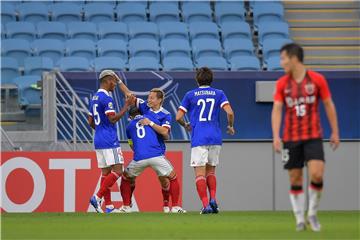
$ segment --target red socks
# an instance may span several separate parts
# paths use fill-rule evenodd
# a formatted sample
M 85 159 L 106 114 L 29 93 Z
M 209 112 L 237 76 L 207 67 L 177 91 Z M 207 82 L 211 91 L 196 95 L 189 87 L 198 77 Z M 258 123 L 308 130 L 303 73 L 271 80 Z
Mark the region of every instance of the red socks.
M 112 204 L 111 198 L 111 194 L 110 189 L 107 189 L 107 192 L 106 190 L 104 195 L 105 205 L 107 206 Z M 107 175 L 102 175 L 101 177 L 100 186 L 102 186 L 105 179 Z
M 115 173 L 116 172 L 112 172 L 106 176 L 101 185 L 100 189 L 97 193 L 96 195 L 100 198 L 104 197 L 106 193 L 107 192 L 111 193 L 110 192 L 109 188 L 115 183 L 120 176 Z
M 206 178 L 207 186 L 209 190 L 210 195 L 210 199 L 217 199 L 215 198 L 216 196 L 216 175 L 215 177 L 214 173 L 209 173 Z
M 172 207 L 177 206 L 179 206 L 179 202 L 180 188 L 179 183 L 176 177 L 176 175 L 174 178 L 170 179 L 170 192 L 172 200 Z
M 197 176 L 195 182 L 196 180 L 196 185 L 198 194 L 202 202 L 204 209 L 208 204 L 209 202 L 207 194 L 207 185 L 206 180 L 204 176 Z
M 133 186 L 132 188 L 131 183 L 126 177 L 122 176 L 120 189 L 123 200 L 123 205 L 128 206 L 132 205 L 131 204 L 131 197 L 133 189 L 135 189 L 135 186 Z
M 170 192 L 170 186 L 169 184 L 166 188 L 162 188 L 163 201 L 163 205 L 164 207 L 168 207 L 169 206 Z

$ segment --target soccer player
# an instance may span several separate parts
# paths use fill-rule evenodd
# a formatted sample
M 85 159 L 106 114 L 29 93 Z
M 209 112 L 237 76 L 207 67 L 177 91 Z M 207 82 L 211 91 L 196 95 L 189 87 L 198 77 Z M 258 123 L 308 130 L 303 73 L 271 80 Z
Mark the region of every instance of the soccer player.
M 183 99 L 176 116 L 177 122 L 184 127 L 187 131 L 191 131 L 191 167 L 194 167 L 196 178 L 196 185 L 198 194 L 202 202 L 203 206 L 200 214 L 218 213 L 218 205 L 216 201 L 216 182 L 215 169 L 219 162 L 219 158 L 222 142 L 222 135 L 220 125 L 220 110 L 222 109 L 226 112 L 228 121 L 227 132 L 231 135 L 235 134 L 234 125 L 234 114 L 226 96 L 222 90 L 216 89 L 210 86 L 213 80 L 213 73 L 208 67 L 202 67 L 196 73 L 196 80 L 199 87 L 186 93 Z M 190 123 L 186 123 L 183 118 L 187 112 L 190 116 Z M 207 188 L 209 189 L 210 197 L 210 202 L 207 193 Z
M 119 210 L 126 213 L 131 211 L 131 197 L 133 190 L 130 183 L 134 184 L 135 178 L 141 174 L 147 167 L 151 167 L 156 172 L 159 177 L 168 178 L 170 182 L 170 191 L 172 202 L 171 213 L 183 213 L 187 212 L 179 206 L 179 196 L 180 192 L 179 185 L 174 169 L 170 162 L 164 157 L 163 137 L 158 134 L 162 132 L 162 128 L 160 125 L 160 121 L 156 119 L 156 115 L 141 115 L 140 110 L 134 106 L 129 110 L 129 115 L 132 120 L 129 124 L 126 130 L 127 136 L 129 140 L 129 144 L 134 152 L 134 158 L 127 167 L 123 175 L 120 189 L 123 199 L 123 206 Z
M 296 230 L 301 231 L 305 230 L 305 198 L 303 190 L 303 173 L 302 169 L 306 163 L 308 169 L 310 178 L 309 195 L 309 203 L 307 219 L 310 226 L 313 231 L 321 231 L 321 226 L 317 217 L 317 212 L 323 187 L 324 161 L 325 163 L 322 140 L 322 132 L 318 107 L 320 100 L 323 102 L 332 131 L 330 142 L 334 151 L 339 145 L 339 134 L 336 111 L 327 83 L 323 75 L 308 69 L 303 65 L 304 55 L 302 47 L 294 43 L 285 45 L 281 49 L 281 64 L 286 74 L 277 80 L 272 113 L 273 146 L 276 152 L 281 152 L 281 139 L 279 134 L 282 116 L 282 109 L 285 104 L 285 115 L 284 119 L 282 159 L 284 163 L 284 168 L 288 170 L 290 181 L 290 198 L 293 210 L 296 220 Z
M 99 89 L 90 102 L 89 109 L 88 123 L 95 131 L 94 142 L 98 164 L 98 167 L 101 168 L 102 173 L 100 190 L 95 195 L 91 197 L 90 202 L 97 212 L 103 212 L 101 208 L 102 198 L 105 198 L 106 212 L 111 212 L 115 209 L 111 201 L 110 192 L 110 188 L 122 174 L 123 162 L 123 158 L 119 142 L 117 137 L 117 133 L 115 124 L 126 112 L 128 107 L 131 103 L 130 93 L 119 77 L 111 70 L 104 70 L 99 74 L 100 85 Z M 118 83 L 122 91 L 128 97 L 123 107 L 119 113 L 115 113 L 113 99 L 110 94 L 115 88 Z

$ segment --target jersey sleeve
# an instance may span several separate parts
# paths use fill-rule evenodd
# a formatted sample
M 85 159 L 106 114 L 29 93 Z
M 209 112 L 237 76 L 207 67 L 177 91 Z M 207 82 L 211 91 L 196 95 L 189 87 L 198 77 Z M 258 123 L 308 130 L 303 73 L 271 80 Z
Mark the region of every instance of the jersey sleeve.
M 115 114 L 114 105 L 113 99 L 110 97 L 109 97 L 105 99 L 103 103 L 104 103 L 104 110 L 106 115 L 110 115 Z
M 142 99 L 138 98 L 136 98 L 136 107 L 140 110 L 141 114 L 146 114 L 149 110 L 150 109 L 147 104 L 147 102 Z
M 225 106 L 230 104 L 224 92 L 222 91 L 221 90 L 220 101 L 220 107 L 223 108 Z
M 165 128 L 171 129 L 171 124 L 172 118 L 170 113 L 168 114 L 166 114 L 165 118 L 160 122 L 162 123 L 160 123 L 162 127 L 167 127 Z
M 190 100 L 189 93 L 187 93 L 184 97 L 182 101 L 180 107 L 179 105 L 179 110 L 180 110 L 186 113 L 186 111 L 187 113 L 190 107 Z
M 318 81 L 319 93 L 322 100 L 323 100 L 327 99 L 331 97 L 331 94 L 329 89 L 328 84 L 326 80 L 322 75 L 321 77 L 319 77 Z
M 283 86 L 282 81 L 278 80 L 276 83 L 274 93 L 274 101 L 284 102 L 284 84 Z

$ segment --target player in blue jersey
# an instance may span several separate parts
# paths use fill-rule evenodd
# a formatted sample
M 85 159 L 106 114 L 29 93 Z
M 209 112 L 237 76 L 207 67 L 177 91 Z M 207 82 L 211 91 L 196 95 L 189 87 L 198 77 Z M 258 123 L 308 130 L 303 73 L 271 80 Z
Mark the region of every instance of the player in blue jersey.
M 105 198 L 106 212 L 111 212 L 114 208 L 111 202 L 110 193 L 110 188 L 122 174 L 123 162 L 123 158 L 118 138 L 115 124 L 126 112 L 128 107 L 131 103 L 132 98 L 130 93 L 126 86 L 122 82 L 120 78 L 111 70 L 104 70 L 99 74 L 100 87 L 96 94 L 92 98 L 89 105 L 89 110 L 88 123 L 95 130 L 94 143 L 99 168 L 101 168 L 102 173 L 100 190 L 95 195 L 91 197 L 90 202 L 97 212 L 103 212 L 101 208 L 102 198 Z M 114 103 L 110 93 L 114 90 L 117 84 L 119 84 L 121 90 L 127 97 L 125 104 L 119 113 L 116 113 L 114 109 Z
M 219 162 L 219 158 L 222 142 L 222 135 L 220 125 L 220 110 L 222 109 L 226 112 L 228 121 L 227 132 L 231 135 L 235 134 L 234 125 L 234 114 L 226 96 L 222 90 L 216 89 L 210 86 L 213 80 L 213 73 L 209 68 L 203 67 L 198 70 L 196 74 L 196 80 L 199 87 L 186 93 L 183 99 L 176 116 L 177 122 L 184 127 L 187 131 L 191 131 L 191 167 L 195 167 L 196 185 L 198 193 L 203 205 L 201 214 L 214 213 L 218 213 L 218 206 L 216 200 L 216 182 L 215 169 Z M 190 117 L 190 123 L 186 123 L 183 118 L 187 112 Z M 210 197 L 210 202 L 207 193 L 207 188 L 209 189 Z
M 156 115 L 148 114 L 141 115 L 140 111 L 137 107 L 133 106 L 129 111 L 130 118 L 132 119 L 127 127 L 126 131 L 129 143 L 134 152 L 134 158 L 127 167 L 123 175 L 120 189 L 123 199 L 123 206 L 119 211 L 126 212 L 131 212 L 131 197 L 133 190 L 130 186 L 135 184 L 135 178 L 141 174 L 147 167 L 151 167 L 157 174 L 160 178 L 167 178 L 170 183 L 170 193 L 172 200 L 172 204 L 171 213 L 186 213 L 179 205 L 179 196 L 180 192 L 179 185 L 174 169 L 170 162 L 164 156 L 165 152 L 162 133 L 163 130 L 160 121 L 156 119 Z

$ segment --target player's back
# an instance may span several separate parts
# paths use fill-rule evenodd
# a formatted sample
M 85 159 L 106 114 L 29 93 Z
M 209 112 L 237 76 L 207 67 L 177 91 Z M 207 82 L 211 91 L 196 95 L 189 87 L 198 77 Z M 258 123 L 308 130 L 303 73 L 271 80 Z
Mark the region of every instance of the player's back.
M 159 124 L 157 120 L 151 116 L 147 115 L 137 115 L 129 124 L 126 129 L 127 137 L 132 140 L 133 144 L 134 156 L 134 160 L 137 161 L 154 157 L 160 156 L 164 154 L 163 148 L 159 142 L 158 135 L 152 127 L 146 126 L 141 125 L 139 121 L 144 118 L 148 118 L 155 123 Z

